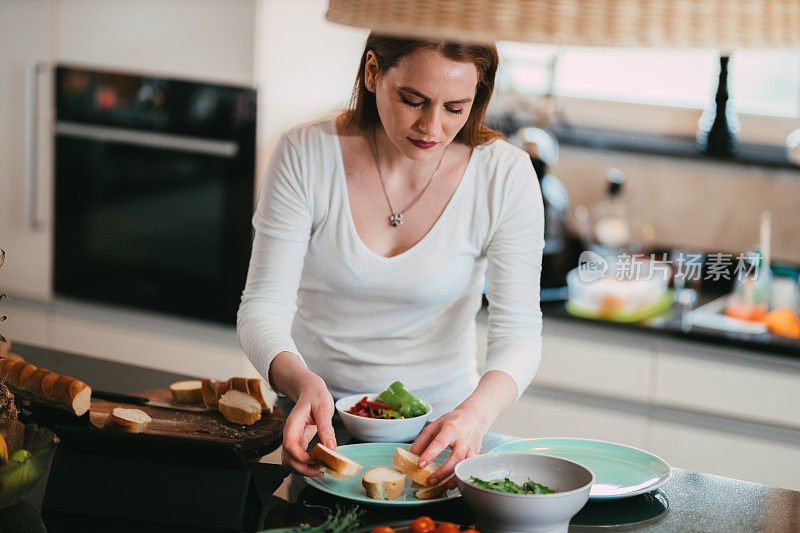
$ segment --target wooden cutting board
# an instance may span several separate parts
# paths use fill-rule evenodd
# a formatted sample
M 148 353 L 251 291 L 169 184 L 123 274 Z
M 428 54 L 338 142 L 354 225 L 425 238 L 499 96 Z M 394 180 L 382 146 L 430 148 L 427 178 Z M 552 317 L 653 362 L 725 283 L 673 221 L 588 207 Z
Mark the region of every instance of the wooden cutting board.
M 240 444 L 243 451 L 259 448 L 267 449 L 266 454 L 280 446 L 285 418 L 283 412 L 275 406 L 272 413 L 262 413 L 262 418 L 250 427 L 232 423 L 226 420 L 220 412 L 211 410 L 200 412 L 173 410 L 168 408 L 93 400 L 90 409 L 90 420 L 95 427 L 104 429 L 106 420 L 114 408 L 119 407 L 139 409 L 145 412 L 152 418 L 152 422 L 144 432 L 150 434 Z M 151 400 L 170 403 L 176 405 L 169 390 L 164 389 L 139 392 L 135 395 L 146 397 Z

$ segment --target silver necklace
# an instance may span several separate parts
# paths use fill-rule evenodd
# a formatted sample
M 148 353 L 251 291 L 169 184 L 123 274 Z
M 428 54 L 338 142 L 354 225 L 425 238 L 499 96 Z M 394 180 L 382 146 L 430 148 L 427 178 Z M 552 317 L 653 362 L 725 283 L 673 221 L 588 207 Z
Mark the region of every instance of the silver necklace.
M 392 227 L 397 227 L 404 222 L 404 213 L 408 211 L 421 197 L 429 187 L 438 173 L 449 144 L 445 149 L 435 169 L 428 182 L 425 186 L 411 202 L 401 211 L 395 212 L 393 208 L 386 188 L 385 183 L 380 166 L 378 150 L 376 139 L 376 130 L 373 128 L 373 143 L 375 159 L 381 184 L 390 210 L 389 222 Z

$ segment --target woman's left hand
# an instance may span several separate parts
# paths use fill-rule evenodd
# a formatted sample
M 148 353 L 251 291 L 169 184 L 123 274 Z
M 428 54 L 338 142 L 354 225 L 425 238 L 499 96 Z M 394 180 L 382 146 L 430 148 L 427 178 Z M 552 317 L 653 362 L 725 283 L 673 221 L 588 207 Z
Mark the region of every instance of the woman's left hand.
M 479 453 L 483 437 L 488 430 L 488 425 L 483 422 L 484 416 L 473 407 L 462 405 L 443 415 L 424 428 L 410 449 L 411 452 L 421 456 L 417 466 L 422 468 L 434 461 L 447 447 L 451 449 L 451 455 L 445 463 L 430 476 L 429 483 L 435 484 L 451 476 L 457 463 L 466 458 Z M 450 482 L 448 488 L 455 488 L 456 481 L 454 477 Z
M 475 391 L 452 411 L 441 416 L 424 428 L 409 451 L 420 456 L 418 465 L 421 469 L 433 462 L 447 447 L 452 450 L 449 459 L 429 477 L 429 483 L 435 484 L 451 476 L 457 463 L 466 458 L 480 453 L 483 437 L 495 420 L 517 397 L 516 383 L 511 376 L 502 371 L 492 370 L 482 376 Z M 448 484 L 448 489 L 455 488 L 456 481 L 454 477 Z

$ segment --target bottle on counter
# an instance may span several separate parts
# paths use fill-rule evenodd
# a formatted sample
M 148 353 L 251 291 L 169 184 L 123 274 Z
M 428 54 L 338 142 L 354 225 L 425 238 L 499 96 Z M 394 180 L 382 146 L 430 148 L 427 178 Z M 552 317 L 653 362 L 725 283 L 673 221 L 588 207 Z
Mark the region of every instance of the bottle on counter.
M 625 175 L 620 169 L 609 168 L 606 173 L 607 189 L 606 198 L 595 206 L 592 210 L 592 229 L 595 241 L 602 246 L 614 249 L 628 248 L 632 235 L 632 225 L 622 195 L 623 187 L 625 183 Z

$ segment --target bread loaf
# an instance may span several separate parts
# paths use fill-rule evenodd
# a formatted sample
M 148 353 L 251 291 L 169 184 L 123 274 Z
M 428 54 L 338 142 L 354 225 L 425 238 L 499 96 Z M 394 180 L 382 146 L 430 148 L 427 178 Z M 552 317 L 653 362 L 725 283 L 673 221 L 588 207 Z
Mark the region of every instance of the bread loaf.
M 245 394 L 249 394 L 247 381 L 247 378 L 241 377 L 234 377 L 229 379 L 230 390 L 235 390 L 241 392 Z
M 170 386 L 170 391 L 175 401 L 184 404 L 191 404 L 203 402 L 202 391 L 202 385 L 200 380 L 188 380 L 172 383 Z
M 229 390 L 223 394 L 218 403 L 219 410 L 228 421 L 238 424 L 251 425 L 261 418 L 261 406 L 258 401 L 243 392 L 236 390 Z
M 130 409 L 118 407 L 113 409 L 106 421 L 106 427 L 113 430 L 134 433 L 139 433 L 148 427 L 152 420 L 148 414 L 138 409 Z
M 89 410 L 91 402 L 91 388 L 83 382 L 69 376 L 61 375 L 54 383 L 50 391 L 50 398 L 66 404 L 71 407 L 77 416 L 81 416 Z
M 1 380 L 16 386 L 16 383 L 11 379 L 18 379 L 19 373 L 25 364 L 24 361 L 5 358 L 3 366 L 0 369 L 0 378 Z
M 262 412 L 267 412 L 271 413 L 274 406 L 277 401 L 277 394 L 268 386 L 264 380 L 252 378 L 247 380 L 247 386 L 249 395 L 255 398 L 261 404 Z
M 34 372 L 30 374 L 26 380 L 22 384 L 22 388 L 37 395 L 45 398 L 49 398 L 52 387 L 58 379 L 58 375 L 44 368 L 37 368 Z
M 206 408 L 210 410 L 218 410 L 218 403 L 219 399 L 218 390 L 218 382 L 210 379 L 203 379 L 201 382 L 201 392 L 202 400 Z
M 14 372 L 9 374 L 9 382 L 13 385 L 17 387 L 22 387 L 24 382 L 29 378 L 29 376 L 37 370 L 37 367 L 33 365 L 28 363 L 22 362 L 21 365 L 17 365 Z

